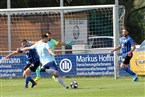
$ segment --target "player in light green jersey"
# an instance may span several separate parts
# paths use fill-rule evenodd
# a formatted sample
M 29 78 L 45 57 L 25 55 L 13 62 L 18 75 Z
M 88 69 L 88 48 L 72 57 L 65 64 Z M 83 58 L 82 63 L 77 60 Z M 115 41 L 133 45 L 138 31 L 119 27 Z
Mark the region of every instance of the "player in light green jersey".
M 55 46 L 71 46 L 75 43 L 73 41 L 65 42 L 60 42 L 52 38 L 51 39 L 51 34 L 52 33 L 48 32 L 45 34 L 48 36 L 49 40 L 47 43 L 48 43 L 52 51 L 54 52 L 55 48 Z M 38 67 L 36 71 L 36 76 L 35 81 L 37 81 L 41 79 L 40 71 L 40 67 Z M 54 59 L 56 64 L 57 64 L 54 56 L 53 57 Z M 52 78 L 55 80 L 55 79 L 54 75 Z M 34 42 L 33 41 L 33 43 L 34 43 Z

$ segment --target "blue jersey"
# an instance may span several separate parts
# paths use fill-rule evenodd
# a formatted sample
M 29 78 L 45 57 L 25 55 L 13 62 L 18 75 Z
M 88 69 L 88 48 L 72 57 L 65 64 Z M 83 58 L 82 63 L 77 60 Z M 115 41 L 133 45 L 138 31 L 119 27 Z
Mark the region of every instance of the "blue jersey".
M 30 64 L 35 63 L 39 61 L 39 57 L 36 51 L 36 49 L 30 49 L 32 50 L 27 50 L 22 52 L 26 55 L 27 60 L 27 64 Z M 28 46 L 30 46 L 29 44 Z M 21 48 L 23 48 L 22 46 Z
M 48 44 L 49 43 L 45 43 L 41 41 L 39 41 L 39 42 L 31 46 L 30 49 L 36 49 L 40 59 L 40 63 L 41 61 L 42 65 L 45 65 L 50 62 L 53 62 L 54 60 L 53 56 L 49 53 L 48 49 L 50 48 Z
M 121 37 L 120 40 L 120 44 L 122 51 L 122 53 L 125 57 L 129 51 L 130 51 L 132 46 L 135 44 L 132 38 L 128 35 L 127 37 Z

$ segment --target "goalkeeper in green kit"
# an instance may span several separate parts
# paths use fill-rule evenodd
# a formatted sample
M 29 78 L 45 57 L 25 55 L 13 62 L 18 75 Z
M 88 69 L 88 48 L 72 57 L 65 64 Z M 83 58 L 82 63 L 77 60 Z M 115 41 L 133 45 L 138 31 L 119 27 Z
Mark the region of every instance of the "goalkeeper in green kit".
M 70 41 L 65 43 L 66 42 L 60 42 L 56 40 L 51 38 L 51 34 L 52 33 L 48 32 L 45 34 L 48 36 L 49 40 L 47 43 L 48 43 L 52 51 L 54 52 L 55 46 L 72 46 L 74 43 L 74 41 Z M 39 66 L 36 70 L 36 76 L 35 81 L 37 81 L 41 79 L 40 71 L 40 67 Z M 52 78 L 56 81 L 54 75 Z M 54 59 L 56 64 L 57 64 L 54 56 L 53 57 Z

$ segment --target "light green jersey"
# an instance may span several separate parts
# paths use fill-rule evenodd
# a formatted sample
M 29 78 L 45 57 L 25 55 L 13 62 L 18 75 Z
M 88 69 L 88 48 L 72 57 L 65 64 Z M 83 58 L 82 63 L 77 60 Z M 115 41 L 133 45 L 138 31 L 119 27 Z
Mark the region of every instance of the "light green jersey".
M 59 44 L 59 42 L 54 39 L 52 39 L 46 43 L 50 44 L 49 45 L 51 50 L 54 52 L 55 48 L 55 46 Z M 53 57 L 54 59 L 56 64 L 57 64 L 54 56 Z
M 49 45 L 51 50 L 54 52 L 55 46 L 59 44 L 59 42 L 53 39 L 52 39 L 46 43 L 50 44 Z

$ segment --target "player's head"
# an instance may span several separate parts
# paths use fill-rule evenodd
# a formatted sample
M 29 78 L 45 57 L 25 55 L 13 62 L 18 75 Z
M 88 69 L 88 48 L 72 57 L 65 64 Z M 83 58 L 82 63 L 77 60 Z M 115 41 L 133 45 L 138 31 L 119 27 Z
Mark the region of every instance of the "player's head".
M 46 32 L 46 34 L 48 37 L 48 39 L 51 39 L 51 33 L 50 32 Z
M 48 39 L 49 40 L 47 35 L 46 34 L 42 34 L 41 37 L 42 41 L 46 43 L 47 41 L 48 43 Z
M 124 27 L 122 31 L 122 34 L 125 38 L 129 33 L 129 29 L 126 27 Z
M 21 46 L 26 47 L 27 45 L 27 40 L 26 39 L 22 39 L 21 42 Z

